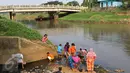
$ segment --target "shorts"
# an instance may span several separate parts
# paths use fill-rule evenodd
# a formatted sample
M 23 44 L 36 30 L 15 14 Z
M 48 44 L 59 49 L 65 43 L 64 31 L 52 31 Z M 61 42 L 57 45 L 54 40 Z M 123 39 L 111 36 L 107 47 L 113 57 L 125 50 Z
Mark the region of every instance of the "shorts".
M 74 68 L 74 64 L 73 63 L 69 63 L 70 68 Z
M 47 58 L 51 61 L 55 59 L 54 58 L 49 57 Z
M 61 52 L 57 51 L 58 55 L 61 55 L 63 53 Z
M 68 55 L 68 52 L 64 52 L 65 55 Z
M 18 69 L 22 69 L 22 63 L 18 63 Z

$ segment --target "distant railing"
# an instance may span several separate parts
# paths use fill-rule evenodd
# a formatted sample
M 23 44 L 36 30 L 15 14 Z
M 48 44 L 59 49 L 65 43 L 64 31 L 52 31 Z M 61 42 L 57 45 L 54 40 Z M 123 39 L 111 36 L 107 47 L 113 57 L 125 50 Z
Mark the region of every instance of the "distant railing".
M 72 6 L 58 5 L 8 5 L 6 6 L 0 6 L 0 10 L 4 10 L 13 9 L 36 9 L 34 8 L 42 9 L 40 8 L 45 9 L 53 8 L 56 9 L 72 9 L 81 10 L 88 9 L 88 7 L 78 6 Z

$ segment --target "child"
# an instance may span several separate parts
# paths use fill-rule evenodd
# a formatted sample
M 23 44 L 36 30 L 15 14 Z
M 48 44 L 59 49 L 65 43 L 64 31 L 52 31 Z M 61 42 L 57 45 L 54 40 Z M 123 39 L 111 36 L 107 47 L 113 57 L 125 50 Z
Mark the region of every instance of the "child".
M 62 54 L 62 45 L 60 43 L 57 49 L 58 57 L 60 58 Z
M 42 39 L 42 42 L 45 43 L 46 43 L 48 39 L 47 35 L 48 36 L 46 33 Z
M 18 72 L 21 73 L 21 70 L 24 69 L 24 64 L 25 64 L 27 63 L 23 61 L 23 54 L 19 53 L 12 55 L 13 58 L 16 58 L 18 65 Z
M 59 67 L 59 70 L 53 73 L 62 73 L 62 67 Z
M 49 60 L 50 61 L 54 60 L 54 56 L 48 52 L 47 51 L 47 56 Z

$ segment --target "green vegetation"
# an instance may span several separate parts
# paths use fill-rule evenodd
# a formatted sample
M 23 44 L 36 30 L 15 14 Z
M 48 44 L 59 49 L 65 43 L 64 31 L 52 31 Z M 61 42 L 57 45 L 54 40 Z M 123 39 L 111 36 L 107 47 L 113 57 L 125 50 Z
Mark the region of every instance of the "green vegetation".
M 58 1 L 50 1 L 46 3 L 42 3 L 41 5 L 63 5 L 63 3 Z
M 0 17 L 0 36 L 17 36 L 22 37 L 33 40 L 34 38 L 34 40 L 39 39 L 43 38 L 42 37 L 38 32 L 32 29 L 28 28 L 27 27 L 27 26 L 21 23 L 15 22 L 2 17 Z
M 44 12 L 40 13 L 16 13 L 15 19 L 20 20 L 33 20 L 39 16 L 45 17 L 49 17 L 48 13 Z M 6 14 L 0 14 L 0 16 L 7 17 L 5 18 L 9 19 L 9 14 L 5 13 Z
M 98 0 L 83 0 L 83 3 L 80 5 L 84 6 L 88 6 L 90 8 L 94 7 L 98 5 L 99 6 Z
M 79 6 L 79 3 L 76 1 L 70 1 L 72 2 L 68 2 L 67 5 L 72 6 L 72 5 L 75 6 Z
M 116 13 L 108 12 L 89 12 L 85 13 L 79 13 L 71 14 L 60 19 L 63 20 L 79 20 L 92 21 L 119 21 L 130 18 L 130 15 L 117 15 Z

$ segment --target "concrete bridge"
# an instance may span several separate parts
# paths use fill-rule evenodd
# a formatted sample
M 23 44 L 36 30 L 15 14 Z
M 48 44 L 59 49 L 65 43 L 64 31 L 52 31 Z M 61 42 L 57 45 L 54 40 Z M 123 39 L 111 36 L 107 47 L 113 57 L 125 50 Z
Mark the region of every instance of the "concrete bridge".
M 6 6 L 0 6 L 0 13 L 10 13 L 10 19 L 13 19 L 15 15 L 14 13 L 30 12 L 48 12 L 50 16 L 55 15 L 57 15 L 58 12 L 82 12 L 80 11 L 88 9 L 88 7 L 76 6 L 71 6 L 57 5 L 10 5 Z

